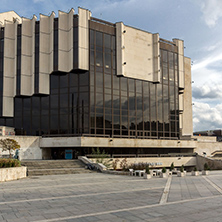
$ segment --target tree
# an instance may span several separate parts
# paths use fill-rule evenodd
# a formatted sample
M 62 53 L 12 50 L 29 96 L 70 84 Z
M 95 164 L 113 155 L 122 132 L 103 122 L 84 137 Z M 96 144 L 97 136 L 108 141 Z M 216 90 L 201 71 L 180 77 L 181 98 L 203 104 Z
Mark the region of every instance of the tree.
M 17 141 L 13 140 L 15 139 L 5 138 L 7 139 L 0 139 L 0 146 L 2 149 L 2 151 L 9 151 L 9 158 L 11 158 L 11 150 L 21 149 L 20 148 L 20 146 Z
M 96 163 L 100 163 L 107 167 L 108 168 L 110 168 L 112 164 L 111 165 L 112 160 L 110 159 L 108 153 L 107 155 L 103 149 L 102 153 L 98 147 L 95 151 L 94 147 L 92 150 L 92 156 L 96 159 Z

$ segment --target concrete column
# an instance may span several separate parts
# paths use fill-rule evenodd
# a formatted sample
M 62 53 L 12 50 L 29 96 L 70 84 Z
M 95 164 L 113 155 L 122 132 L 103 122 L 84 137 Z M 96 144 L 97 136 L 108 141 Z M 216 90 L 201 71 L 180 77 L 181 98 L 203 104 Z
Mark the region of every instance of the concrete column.
M 185 85 L 184 68 L 184 41 L 182 40 L 177 39 L 173 39 L 173 41 L 176 45 L 178 48 L 178 59 L 179 75 L 179 87 L 180 89 L 184 89 Z
M 59 71 L 68 72 L 72 70 L 73 68 L 73 21 L 74 9 L 71 9 L 69 13 L 64 13 L 66 12 L 59 11 L 58 28 L 59 41 L 58 48 L 58 69 Z
M 21 88 L 20 86 L 21 91 L 21 95 L 31 96 L 34 92 L 34 60 L 35 40 L 35 22 L 37 18 L 36 16 L 35 17 L 34 15 L 32 19 L 22 18 L 22 27 L 21 46 L 22 46 L 21 51 Z
M 3 84 L 3 105 L 2 116 L 9 117 L 13 117 L 14 111 L 14 100 L 16 85 L 15 76 L 16 78 L 16 50 L 17 44 L 16 46 L 17 32 L 17 21 L 13 22 L 14 21 L 5 21 L 4 44 L 4 63 Z
M 159 35 L 158 33 L 156 34 L 151 35 L 153 36 L 153 82 L 160 82 L 160 46 L 159 39 Z
M 78 8 L 78 15 L 79 13 L 78 22 L 78 68 L 84 70 L 89 70 L 89 21 L 91 16 L 91 12 L 88 10 L 80 8 Z
M 53 29 L 55 13 L 53 11 L 50 16 L 47 16 L 40 14 L 40 33 L 39 54 L 39 93 L 45 94 L 49 94 L 50 89 L 49 88 L 49 75 L 53 70 Z

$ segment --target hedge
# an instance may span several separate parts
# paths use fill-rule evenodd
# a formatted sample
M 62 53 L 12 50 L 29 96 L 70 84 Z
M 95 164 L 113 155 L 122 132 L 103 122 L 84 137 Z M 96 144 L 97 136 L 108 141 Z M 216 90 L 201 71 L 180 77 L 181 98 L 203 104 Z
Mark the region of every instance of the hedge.
M 6 159 L 2 158 L 4 159 L 0 159 L 0 168 L 4 168 L 15 167 L 20 167 L 21 166 L 21 162 L 19 160 L 15 159 Z

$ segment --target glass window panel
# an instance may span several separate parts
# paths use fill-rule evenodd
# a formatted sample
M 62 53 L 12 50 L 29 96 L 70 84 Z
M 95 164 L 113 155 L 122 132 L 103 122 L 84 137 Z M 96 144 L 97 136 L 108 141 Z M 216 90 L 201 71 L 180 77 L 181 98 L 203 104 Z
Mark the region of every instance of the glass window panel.
M 115 36 L 112 36 L 112 49 L 115 50 L 116 46 L 116 44 L 115 39 L 116 41 Z
M 80 74 L 79 77 L 79 82 L 80 86 L 83 86 L 88 85 L 89 81 L 89 75 L 87 71 L 86 73 Z
M 96 106 L 103 106 L 103 94 L 99 93 L 96 93 Z
M 169 60 L 169 68 L 172 69 L 174 68 L 174 64 L 173 60 L 174 60 L 173 52 L 168 52 Z
M 90 102 L 91 106 L 94 106 L 95 102 L 94 101 L 94 93 L 90 93 Z
M 127 91 L 121 91 L 121 96 L 123 96 L 127 97 Z
M 142 111 L 143 107 L 143 105 L 142 96 L 138 96 L 138 94 L 136 99 L 138 100 L 136 100 L 137 104 L 137 111 L 140 111 L 138 110 Z
M 168 68 L 167 67 L 163 67 L 162 72 L 163 78 L 163 82 L 164 84 L 168 84 Z
M 110 35 L 104 34 L 104 47 L 109 48 L 111 48 L 111 36 Z
M 59 76 L 55 75 L 50 75 L 50 89 L 52 89 L 59 88 Z
M 97 116 L 96 119 L 96 127 L 99 128 L 103 128 L 103 116 L 101 115 L 99 116 Z
M 90 65 L 94 66 L 94 60 L 95 62 L 94 57 L 95 59 L 94 51 L 92 50 L 90 50 Z
M 130 129 L 135 129 L 136 127 L 136 120 L 134 116 L 132 117 L 130 117 L 129 120 L 129 125 Z
M 22 111 L 22 99 L 20 98 L 15 98 L 14 102 L 15 100 L 15 111 L 18 112 Z
M 105 84 L 106 89 L 107 88 L 111 88 L 111 78 L 112 76 L 108 74 L 105 74 L 104 76 L 105 78 L 104 80 Z
M 58 108 L 58 95 L 51 95 L 50 98 L 50 105 L 51 109 Z
M 114 115 L 120 115 L 120 110 L 118 109 L 114 109 L 113 112 Z
M 128 117 L 126 116 L 122 116 L 122 129 L 128 129 Z
M 117 89 L 116 92 L 114 89 L 114 91 L 118 94 L 119 94 L 119 91 L 118 92 L 117 90 L 119 90 L 119 80 L 121 78 L 119 78 L 115 76 L 113 78 L 113 88 L 116 89 Z
M 94 71 L 90 71 L 90 85 L 93 86 L 94 86 Z
M 129 97 L 129 109 L 130 111 L 135 110 L 135 95 L 134 94 L 130 94 Z
M 89 93 L 87 92 L 82 92 L 82 94 L 81 92 L 79 96 L 79 100 L 81 107 L 82 105 L 86 106 L 87 105 L 88 107 L 89 103 L 88 105 L 89 101 Z
M 69 128 L 68 123 L 68 115 L 60 115 L 60 129 L 68 129 Z
M 103 73 L 99 72 L 97 72 L 96 75 L 96 87 L 103 87 Z
M 121 77 L 121 90 L 127 91 L 127 78 Z
M 50 118 L 50 129 L 58 129 L 58 115 L 51 115 Z
M 127 97 L 121 96 L 121 108 L 127 110 L 128 108 L 128 101 Z
M 68 85 L 68 75 L 63 75 L 61 76 L 60 77 L 60 81 L 59 82 L 60 84 L 60 88 L 65 88 L 66 87 L 67 89 Z
M 113 95 L 113 108 L 120 108 L 120 100 L 119 96 Z
M 175 66 L 178 66 L 178 54 L 176 53 L 174 53 L 174 56 Z
M 30 110 L 31 108 L 31 98 L 24 98 L 23 101 L 23 109 L 26 110 Z
M 90 45 L 94 45 L 94 33 L 96 33 L 92 30 L 90 30 Z
M 96 32 L 96 45 L 98 45 L 102 46 L 103 44 L 103 36 L 101 32 Z
M 105 111 L 105 115 L 108 115 L 106 114 L 111 115 L 112 113 L 112 109 L 107 109 L 106 107 Z
M 161 54 L 162 60 L 163 62 L 167 62 L 167 51 L 163 50 L 161 50 Z
M 103 102 L 105 102 L 104 106 L 107 108 L 112 108 L 112 99 L 110 94 L 105 94 L 105 98 L 104 96 L 105 101 Z
M 68 107 L 69 103 L 68 105 L 69 98 L 68 94 L 60 94 L 60 107 Z
M 112 115 L 105 115 L 105 128 L 112 128 Z
M 173 69 L 169 69 L 169 80 L 171 85 L 174 85 L 174 70 Z
M 70 86 L 76 86 L 77 88 L 78 84 L 78 75 L 73 73 L 68 74 L 70 75 L 70 79 L 69 82 Z
M 134 92 L 135 90 L 135 88 L 134 79 L 128 79 L 129 85 L 129 91 Z
M 136 92 L 138 93 L 142 93 L 142 81 L 138 80 L 136 80 Z
M 151 83 L 150 86 L 150 106 L 151 118 L 151 122 L 156 122 L 156 117 L 157 119 L 156 114 L 156 96 L 155 89 L 155 85 Z
M 115 129 L 120 129 L 120 116 L 118 116 L 114 115 L 113 120 L 113 124 Z
M 105 68 L 107 69 L 111 69 L 111 54 L 105 53 Z

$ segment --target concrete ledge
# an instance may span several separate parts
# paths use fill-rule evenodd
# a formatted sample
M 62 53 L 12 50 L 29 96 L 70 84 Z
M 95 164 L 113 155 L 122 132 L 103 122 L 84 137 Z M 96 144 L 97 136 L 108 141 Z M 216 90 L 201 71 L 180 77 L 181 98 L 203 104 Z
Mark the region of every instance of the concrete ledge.
M 129 176 L 130 174 L 130 172 L 126 171 L 115 171 L 107 170 L 103 170 L 102 173 L 110 174 L 117 175 L 124 175 Z
M 19 179 L 24 178 L 26 177 L 27 167 L 12 167 L 10 168 L 0 168 L 0 182 L 7 181 L 15 180 Z

